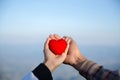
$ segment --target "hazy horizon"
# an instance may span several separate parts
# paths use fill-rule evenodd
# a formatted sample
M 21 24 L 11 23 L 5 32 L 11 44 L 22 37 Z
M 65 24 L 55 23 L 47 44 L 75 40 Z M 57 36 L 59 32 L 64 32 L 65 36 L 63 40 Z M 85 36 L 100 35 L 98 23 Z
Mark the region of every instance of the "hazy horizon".
M 0 54 L 1 52 L 0 61 L 1 65 L 0 66 L 0 79 L 3 80 L 11 80 L 22 79 L 25 75 L 31 71 L 44 60 L 43 52 L 43 48 L 42 44 L 38 45 L 5 45 L 0 46 Z M 91 60 L 99 64 L 104 66 L 106 68 L 111 70 L 115 70 L 119 69 L 120 65 L 119 59 L 120 55 L 120 46 L 83 46 L 79 45 L 80 49 L 82 54 L 90 60 Z M 75 69 L 67 65 L 62 65 L 56 69 L 53 73 L 53 76 L 54 80 L 77 80 L 81 79 L 84 80 Z M 65 75 L 67 76 L 64 76 Z

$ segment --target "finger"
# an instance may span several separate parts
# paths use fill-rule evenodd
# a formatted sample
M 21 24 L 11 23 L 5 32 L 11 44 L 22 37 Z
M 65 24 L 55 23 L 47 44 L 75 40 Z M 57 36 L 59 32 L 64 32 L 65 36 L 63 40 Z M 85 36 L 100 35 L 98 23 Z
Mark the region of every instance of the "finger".
M 56 39 L 60 39 L 61 38 L 58 34 L 54 34 L 54 36 Z
M 71 39 L 70 37 L 67 41 L 67 44 L 70 44 L 71 40 Z
M 66 39 L 66 36 L 63 36 L 63 39 Z
M 68 40 L 67 43 L 67 47 L 65 51 L 65 53 L 67 53 L 70 45 L 70 40 Z
M 54 35 L 50 34 L 49 36 L 51 39 L 55 39 Z
M 67 54 L 69 47 L 70 39 L 67 43 L 67 46 L 63 54 L 63 55 L 67 55 Z
M 71 37 L 67 36 L 62 37 L 67 41 L 70 39 L 70 38 Z
M 49 49 L 48 43 L 49 45 L 49 40 L 50 40 L 52 39 L 48 38 L 47 39 L 44 46 L 45 46 L 45 49 Z

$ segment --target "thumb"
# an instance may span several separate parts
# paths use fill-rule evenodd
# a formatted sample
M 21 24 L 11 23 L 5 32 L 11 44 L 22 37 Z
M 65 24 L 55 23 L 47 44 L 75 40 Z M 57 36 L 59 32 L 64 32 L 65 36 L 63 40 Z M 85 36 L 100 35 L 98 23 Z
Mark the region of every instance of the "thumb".
M 70 41 L 72 40 L 68 39 L 70 40 L 67 40 L 67 46 L 65 50 L 62 55 L 67 55 L 68 49 L 69 51 Z

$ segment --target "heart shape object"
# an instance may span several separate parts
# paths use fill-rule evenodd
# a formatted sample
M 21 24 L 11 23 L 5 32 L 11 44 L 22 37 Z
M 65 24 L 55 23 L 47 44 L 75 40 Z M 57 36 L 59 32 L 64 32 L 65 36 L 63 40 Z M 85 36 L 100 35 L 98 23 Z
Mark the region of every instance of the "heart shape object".
M 67 46 L 67 42 L 63 39 L 59 39 L 59 40 L 52 39 L 51 41 L 50 39 L 48 46 L 49 44 L 49 49 L 56 55 L 61 55 L 65 50 Z

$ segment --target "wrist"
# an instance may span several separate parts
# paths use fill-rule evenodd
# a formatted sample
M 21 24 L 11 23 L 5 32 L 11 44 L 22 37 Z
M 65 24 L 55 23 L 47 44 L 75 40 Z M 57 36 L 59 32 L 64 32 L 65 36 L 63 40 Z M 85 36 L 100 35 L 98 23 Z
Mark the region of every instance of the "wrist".
M 86 57 L 80 56 L 78 57 L 77 58 L 76 56 L 75 61 L 72 65 L 75 69 L 78 69 L 81 64 L 88 59 L 84 58 Z
M 51 72 L 54 71 L 55 67 L 54 68 L 54 63 L 47 61 L 43 63 L 48 67 L 48 68 Z

